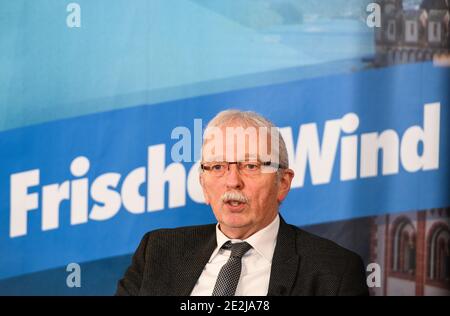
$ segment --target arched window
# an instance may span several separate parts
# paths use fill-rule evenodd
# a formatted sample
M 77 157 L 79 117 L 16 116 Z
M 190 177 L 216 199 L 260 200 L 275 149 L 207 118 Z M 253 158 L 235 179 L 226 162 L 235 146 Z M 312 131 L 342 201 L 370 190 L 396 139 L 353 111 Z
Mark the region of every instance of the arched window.
M 428 261 L 428 278 L 431 280 L 446 282 L 450 281 L 450 232 L 448 226 L 443 223 L 440 223 L 432 228 L 430 232 L 428 243 L 429 248 Z
M 414 227 L 409 219 L 405 217 L 400 217 L 395 223 L 392 232 L 392 254 L 393 252 L 392 261 L 392 271 L 397 272 L 413 275 L 415 274 L 416 262 L 416 232 Z

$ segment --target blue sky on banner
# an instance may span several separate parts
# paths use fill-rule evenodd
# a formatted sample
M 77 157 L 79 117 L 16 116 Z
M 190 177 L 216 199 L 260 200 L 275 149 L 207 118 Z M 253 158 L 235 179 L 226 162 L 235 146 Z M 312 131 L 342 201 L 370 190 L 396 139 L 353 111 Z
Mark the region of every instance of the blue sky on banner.
M 113 2 L 80 0 L 82 28 L 72 30 L 66 26 L 66 1 L 44 0 L 30 1 L 19 0 L 1 2 L 0 23 L 0 70 L 0 131 L 40 122 L 140 104 L 157 102 L 289 80 L 296 77 L 346 71 L 358 63 L 358 59 L 373 52 L 373 31 L 365 26 L 363 16 L 364 0 L 353 1 L 351 6 L 342 1 L 321 1 L 319 6 L 309 1 L 295 14 L 289 13 L 289 1 L 285 1 L 287 7 L 279 6 L 284 1 L 246 1 L 244 11 L 242 1 L 211 2 L 184 0 L 134 0 L 131 6 L 129 1 L 119 0 Z M 255 75 L 289 68 L 295 69 L 294 73 L 284 72 L 270 73 L 262 78 Z M 338 67 L 332 63 L 345 60 L 355 60 Z M 330 64 L 318 70 L 302 67 Z M 354 8 L 354 12 L 348 12 L 347 8 Z

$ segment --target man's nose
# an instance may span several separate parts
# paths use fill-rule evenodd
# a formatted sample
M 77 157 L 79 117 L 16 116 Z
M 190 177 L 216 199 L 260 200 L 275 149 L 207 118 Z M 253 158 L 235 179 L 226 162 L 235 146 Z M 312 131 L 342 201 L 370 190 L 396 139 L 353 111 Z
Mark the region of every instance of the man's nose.
M 230 164 L 229 166 L 229 170 L 227 171 L 225 175 L 226 179 L 226 185 L 228 189 L 242 189 L 243 185 L 243 183 L 242 178 L 239 172 L 238 166 L 235 164 Z

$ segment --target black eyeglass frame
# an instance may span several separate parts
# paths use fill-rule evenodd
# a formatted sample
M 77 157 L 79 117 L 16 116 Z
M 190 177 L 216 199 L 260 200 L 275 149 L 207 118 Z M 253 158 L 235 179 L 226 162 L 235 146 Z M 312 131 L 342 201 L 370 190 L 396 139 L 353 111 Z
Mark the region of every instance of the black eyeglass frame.
M 276 169 L 276 170 L 283 169 L 287 169 L 286 167 L 281 165 L 282 164 L 274 163 L 270 162 L 272 161 L 268 161 L 266 162 L 258 162 L 262 165 L 260 166 L 270 166 Z M 205 166 L 204 162 L 203 164 L 202 162 L 200 165 L 202 171 L 211 171 L 212 166 Z M 221 163 L 227 163 L 228 168 L 227 169 L 228 172 L 231 164 L 235 164 L 238 165 L 239 163 L 246 162 L 246 161 L 225 162 L 223 162 L 225 161 L 219 162 Z

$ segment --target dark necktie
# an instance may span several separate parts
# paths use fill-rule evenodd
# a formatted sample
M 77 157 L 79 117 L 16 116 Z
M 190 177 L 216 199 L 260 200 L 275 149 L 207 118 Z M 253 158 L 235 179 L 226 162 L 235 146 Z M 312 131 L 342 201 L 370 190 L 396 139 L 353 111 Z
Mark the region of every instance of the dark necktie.
M 250 249 L 252 248 L 247 242 L 233 243 L 229 241 L 223 245 L 222 248 L 227 249 L 231 249 L 231 255 L 229 259 L 222 267 L 219 273 L 212 295 L 215 296 L 234 296 L 240 277 L 242 264 L 241 263 L 242 256 Z

